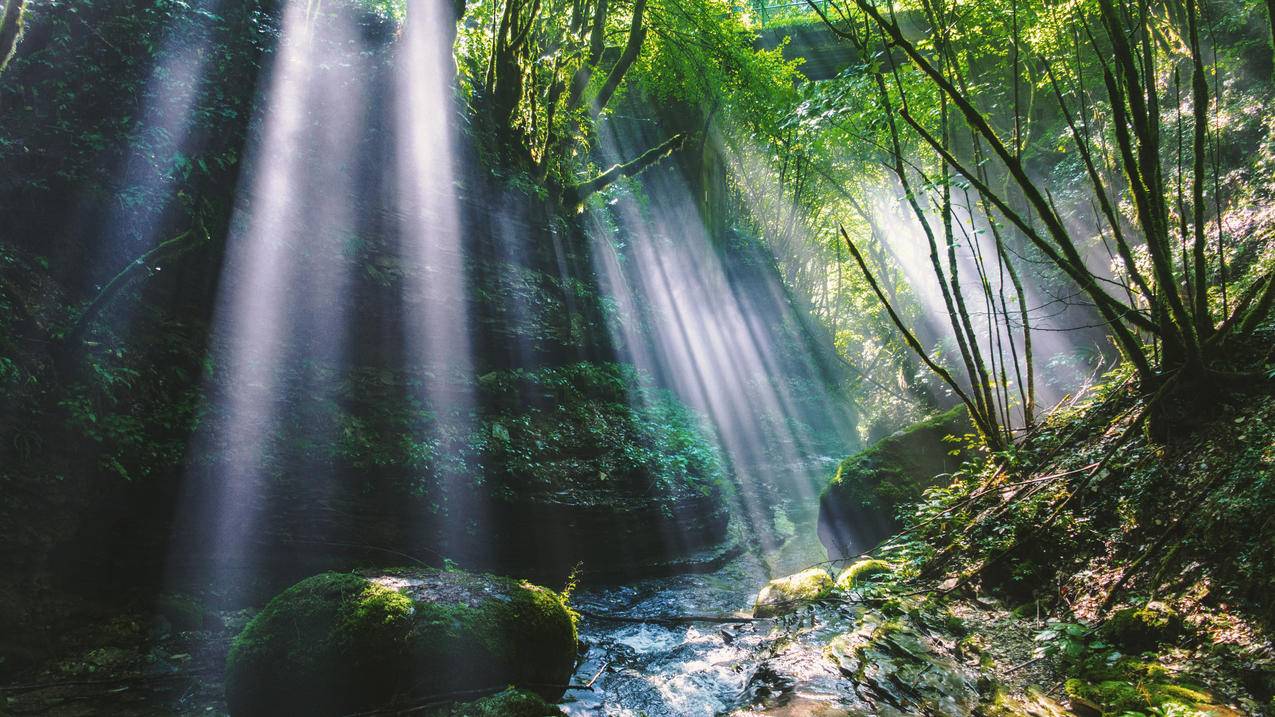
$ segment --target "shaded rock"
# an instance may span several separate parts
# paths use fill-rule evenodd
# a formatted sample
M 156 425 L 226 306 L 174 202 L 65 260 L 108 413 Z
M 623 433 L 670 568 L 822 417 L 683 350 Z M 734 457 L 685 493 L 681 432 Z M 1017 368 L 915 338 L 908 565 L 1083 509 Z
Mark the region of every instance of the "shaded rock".
M 866 559 L 855 562 L 840 572 L 835 580 L 835 588 L 842 590 L 849 590 L 859 586 L 870 577 L 891 572 L 891 566 L 884 561 L 875 559 Z
M 1130 653 L 1138 653 L 1152 650 L 1162 644 L 1175 642 L 1181 637 L 1185 629 L 1185 624 L 1181 616 L 1171 608 L 1159 602 L 1152 602 L 1143 607 L 1132 607 L 1116 610 L 1103 625 L 1101 632 L 1106 639 Z
M 220 619 L 215 613 L 209 610 L 200 602 L 191 596 L 180 593 L 167 593 L 157 597 L 154 609 L 157 615 L 165 619 L 174 630 L 181 631 L 190 631 L 216 627 L 220 624 Z
M 818 529 L 820 539 L 833 559 L 854 554 L 873 544 L 898 527 L 894 517 L 900 505 L 919 500 L 924 490 L 941 482 L 936 476 L 958 470 L 965 458 L 962 444 L 946 440 L 950 436 L 961 436 L 971 431 L 968 415 L 963 407 L 957 407 L 902 430 L 843 460 L 821 496 Z
M 785 614 L 826 596 L 833 589 L 833 579 L 823 568 L 811 568 L 804 571 L 785 577 L 772 580 L 763 587 L 756 599 L 753 612 L 755 617 L 772 617 Z
M 273 599 L 233 642 L 226 664 L 226 699 L 232 715 L 308 714 L 337 715 L 389 704 L 396 699 L 412 699 L 508 685 L 526 685 L 555 698 L 562 693 L 576 659 L 575 618 L 557 593 L 531 584 L 494 576 L 427 569 L 397 569 L 361 573 L 324 573 L 299 582 Z

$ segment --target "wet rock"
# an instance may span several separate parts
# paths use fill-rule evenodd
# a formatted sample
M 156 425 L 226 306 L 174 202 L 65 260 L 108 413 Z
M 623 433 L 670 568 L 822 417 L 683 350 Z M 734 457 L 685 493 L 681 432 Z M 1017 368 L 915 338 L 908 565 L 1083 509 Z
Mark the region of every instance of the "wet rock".
M 826 654 L 850 680 L 855 681 L 877 707 L 894 709 L 906 714 L 922 714 L 940 717 L 970 717 L 980 702 L 976 676 L 964 667 L 934 648 L 927 638 L 905 623 L 886 619 L 868 612 L 859 627 L 830 641 Z
M 525 582 L 464 572 L 426 569 L 396 569 L 360 573 L 326 573 L 301 581 L 272 600 L 234 640 L 226 664 L 226 699 L 232 715 L 290 714 L 339 715 L 389 704 L 395 699 L 419 698 L 508 685 L 525 685 L 554 698 L 562 693 L 577 656 L 574 617 L 557 593 Z
M 822 568 L 811 568 L 796 574 L 770 581 L 759 593 L 756 599 L 753 612 L 754 617 L 773 617 L 791 612 L 826 596 L 833 588 L 833 578 Z

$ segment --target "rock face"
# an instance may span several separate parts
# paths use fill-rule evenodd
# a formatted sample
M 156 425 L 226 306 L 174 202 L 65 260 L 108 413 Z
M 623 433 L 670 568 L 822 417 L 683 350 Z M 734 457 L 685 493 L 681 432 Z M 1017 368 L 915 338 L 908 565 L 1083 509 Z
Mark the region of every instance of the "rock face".
M 276 597 L 253 619 L 233 642 L 226 664 L 226 699 L 233 716 L 290 714 L 339 715 L 385 705 L 392 701 L 514 685 L 531 688 L 553 699 L 561 694 L 573 668 L 577 650 L 574 617 L 559 594 L 529 583 L 453 570 L 399 569 L 360 573 L 325 573 L 301 581 Z
M 472 385 L 459 381 L 448 388 L 473 397 L 474 410 L 443 410 L 403 372 L 350 372 L 319 376 L 302 390 L 348 396 L 344 401 L 324 401 L 272 440 L 280 447 L 269 464 L 280 471 L 279 479 L 261 483 L 258 503 L 240 508 L 234 517 L 254 539 L 258 573 L 283 577 L 271 592 L 310 574 L 380 563 L 395 553 L 432 563 L 444 556 L 469 569 L 522 575 L 557 585 L 580 563 L 584 580 L 619 579 L 716 565 L 731 550 L 726 471 L 698 415 L 626 364 L 583 362 L 564 366 L 487 372 Z M 212 521 L 202 521 L 184 533 L 192 573 L 202 573 L 201 558 L 218 545 Z M 219 499 L 221 463 L 196 476 L 202 504 Z M 214 556 L 230 573 L 245 560 L 241 552 Z M 337 435 L 337 440 L 315 443 L 313 435 Z
M 958 407 L 900 431 L 843 460 L 821 497 L 818 530 L 821 541 L 833 559 L 849 556 L 870 547 L 898 526 L 893 518 L 900 504 L 919 499 L 923 490 L 938 483 L 936 476 L 957 470 L 964 459 L 962 444 L 945 440 L 949 436 L 962 436 L 971 430 L 968 415 L 963 407 Z

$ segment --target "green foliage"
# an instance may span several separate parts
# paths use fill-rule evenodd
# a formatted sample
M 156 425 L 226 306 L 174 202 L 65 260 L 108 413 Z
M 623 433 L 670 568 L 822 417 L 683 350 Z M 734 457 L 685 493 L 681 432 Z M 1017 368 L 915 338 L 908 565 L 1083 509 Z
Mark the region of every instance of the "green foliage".
M 253 79 L 277 32 L 270 12 L 261 2 L 238 3 L 219 14 L 198 3 L 158 0 L 140 6 L 115 0 L 60 0 L 27 4 L 28 43 L 0 78 L 0 96 L 10 109 L 0 121 L 0 160 L 21 178 L 20 192 L 5 192 L 0 207 L 25 222 L 30 211 L 44 206 L 51 194 L 64 201 L 69 190 L 83 199 L 82 211 L 91 208 L 115 212 L 115 221 L 128 226 L 156 226 L 173 196 L 188 211 L 197 199 L 193 187 L 225 178 L 238 167 L 240 144 L 253 95 L 242 91 Z M 190 73 L 188 51 L 205 45 L 203 74 Z M 174 128 L 171 121 L 159 121 L 167 114 L 181 111 L 188 101 L 189 127 Z M 181 131 L 203 140 L 196 155 L 187 155 Z

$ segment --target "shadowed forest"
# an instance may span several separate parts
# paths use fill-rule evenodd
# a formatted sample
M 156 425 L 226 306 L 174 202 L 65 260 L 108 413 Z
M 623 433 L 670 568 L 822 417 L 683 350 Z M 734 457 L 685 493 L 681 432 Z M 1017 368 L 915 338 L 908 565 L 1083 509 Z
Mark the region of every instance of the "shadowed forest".
M 0 715 L 233 715 L 976 717 L 1275 717 L 1275 0 L 0 0 Z

